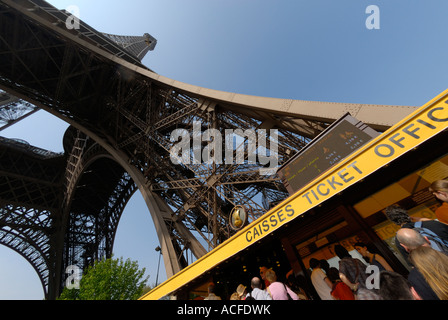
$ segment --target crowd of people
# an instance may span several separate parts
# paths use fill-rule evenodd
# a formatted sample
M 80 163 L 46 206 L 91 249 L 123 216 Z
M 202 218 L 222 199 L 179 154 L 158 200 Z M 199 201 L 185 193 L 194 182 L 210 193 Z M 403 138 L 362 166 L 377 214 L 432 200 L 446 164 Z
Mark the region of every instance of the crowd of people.
M 256 276 L 251 279 L 250 288 L 248 288 L 242 284 L 238 285 L 234 293 L 230 296 L 230 300 L 299 300 L 303 299 L 304 300 L 308 299 L 302 290 L 293 290 L 291 284 L 288 285 L 278 280 L 275 271 L 262 266 L 260 269 L 260 277 Z M 214 291 L 216 286 L 211 282 L 208 287 L 208 296 L 203 300 L 221 300 L 221 297 L 216 296 Z
M 309 300 L 313 299 L 330 300 L 448 300 L 448 180 L 438 180 L 431 184 L 429 191 L 444 204 L 435 212 L 437 219 L 433 220 L 422 218 L 411 218 L 406 210 L 396 204 L 386 208 L 385 213 L 388 219 L 399 227 L 395 237 L 395 243 L 400 253 L 410 266 L 409 274 L 405 276 L 397 273 L 393 269 L 381 255 L 370 252 L 366 244 L 359 242 L 353 245 L 366 262 L 352 257 L 345 247 L 339 244 L 334 246 L 334 252 L 339 257 L 338 268 L 330 267 L 327 261 L 314 258 L 309 259 L 311 288 L 306 285 L 305 277 L 301 275 L 297 277 L 290 272 L 286 277 L 286 282 L 279 281 L 275 271 L 264 267 L 260 267 L 260 277 L 256 276 L 252 278 L 249 289 L 241 283 L 229 299 L 234 300 Z M 214 294 L 214 285 L 210 284 L 207 300 L 222 299 Z M 378 273 L 372 277 L 374 270 Z

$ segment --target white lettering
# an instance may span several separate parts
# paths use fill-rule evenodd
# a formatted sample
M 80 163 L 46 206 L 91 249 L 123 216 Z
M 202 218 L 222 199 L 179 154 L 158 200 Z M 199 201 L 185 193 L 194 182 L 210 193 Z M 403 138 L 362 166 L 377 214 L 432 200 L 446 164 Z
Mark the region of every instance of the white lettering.
M 379 289 L 380 287 L 380 271 L 378 266 L 374 265 L 368 265 L 365 272 L 368 274 L 370 274 L 366 279 L 366 288 L 369 289 Z
M 80 19 L 79 21 L 80 13 L 80 8 L 74 5 L 71 5 L 67 7 L 66 11 L 72 14 L 66 20 L 66 28 L 70 30 L 76 29 L 80 29 Z
M 70 290 L 73 289 L 80 289 L 81 272 L 80 268 L 75 265 L 71 265 L 66 268 L 66 273 L 70 275 L 66 278 L 66 288 Z
M 175 129 L 172 133 L 170 138 L 171 142 L 177 142 L 181 137 L 181 141 L 173 145 L 173 146 L 170 150 L 170 158 L 173 164 L 179 164 L 181 163 L 186 164 L 190 164 L 190 136 L 187 130 L 183 129 Z M 181 151 L 181 157 L 178 156 Z
M 369 5 L 366 9 L 365 13 L 367 14 L 371 14 L 372 15 L 368 16 L 365 22 L 366 28 L 370 30 L 375 29 L 380 29 L 380 10 L 378 6 L 376 5 Z
M 186 304 L 182 307 L 178 307 L 177 312 L 178 315 L 203 315 L 207 318 L 210 314 L 211 310 L 211 307 L 195 307 L 187 306 L 187 304 Z

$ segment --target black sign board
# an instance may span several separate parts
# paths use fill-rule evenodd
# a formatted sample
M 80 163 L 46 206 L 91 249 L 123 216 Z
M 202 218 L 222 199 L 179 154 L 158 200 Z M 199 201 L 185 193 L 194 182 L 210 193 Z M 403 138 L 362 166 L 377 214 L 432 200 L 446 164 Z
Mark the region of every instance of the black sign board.
M 362 146 L 373 138 L 380 134 L 349 114 L 347 114 L 331 125 L 279 169 L 278 173 L 289 193 L 293 194 L 308 183 L 329 169 L 334 165 Z

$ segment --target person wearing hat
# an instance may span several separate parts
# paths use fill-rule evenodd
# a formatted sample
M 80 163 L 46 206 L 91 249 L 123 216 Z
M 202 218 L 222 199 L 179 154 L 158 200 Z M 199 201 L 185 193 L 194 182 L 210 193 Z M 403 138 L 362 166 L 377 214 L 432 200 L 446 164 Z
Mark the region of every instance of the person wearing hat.
M 245 286 L 241 284 L 237 287 L 236 291 L 238 295 L 240 301 L 241 300 L 245 300 L 246 298 L 247 291 L 246 290 L 246 286 Z

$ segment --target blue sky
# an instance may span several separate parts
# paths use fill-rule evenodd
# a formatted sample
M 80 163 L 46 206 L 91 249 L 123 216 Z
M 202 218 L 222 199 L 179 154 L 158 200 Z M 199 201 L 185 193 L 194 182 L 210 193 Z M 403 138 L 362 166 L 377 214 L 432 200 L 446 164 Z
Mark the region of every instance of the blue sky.
M 421 106 L 448 87 L 448 72 L 446 35 L 448 31 L 448 0 L 337 0 L 108 0 L 53 0 L 49 3 L 62 10 L 73 4 L 79 7 L 81 19 L 102 32 L 126 35 L 141 35 L 147 31 L 158 40 L 157 48 L 143 60 L 144 64 L 163 76 L 212 89 L 262 96 L 293 99 L 356 103 Z M 158 253 L 154 250 L 158 245 L 152 221 L 141 196 L 137 193 L 127 206 L 119 226 L 114 250 L 116 257 L 131 258 L 147 269 L 152 284 L 156 280 Z M 43 292 L 36 274 L 26 261 L 10 249 L 0 246 L 0 299 L 43 299 Z M 62 151 L 62 136 L 67 125 L 42 111 L 0 134 L 9 138 L 22 138 L 34 145 L 56 151 Z M 368 30 L 364 24 L 369 15 L 364 12 L 369 5 L 376 5 L 380 11 L 380 30 Z M 162 260 L 160 268 L 159 281 L 166 279 Z

